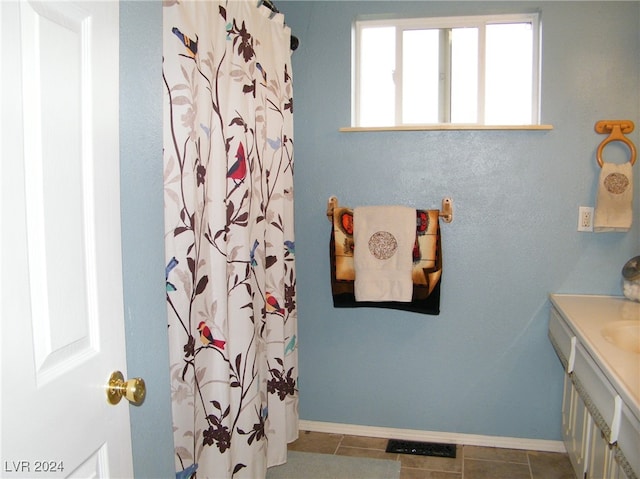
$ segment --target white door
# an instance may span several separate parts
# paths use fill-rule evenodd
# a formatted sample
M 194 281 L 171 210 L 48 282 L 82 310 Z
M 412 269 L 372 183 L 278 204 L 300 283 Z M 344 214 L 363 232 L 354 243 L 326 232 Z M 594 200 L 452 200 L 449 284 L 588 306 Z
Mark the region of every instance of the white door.
M 116 406 L 108 405 L 105 386 L 112 371 L 121 370 L 126 376 L 120 236 L 118 107 L 119 11 L 117 2 L 21 2 L 1 0 L 0 5 L 0 59 L 2 96 L 1 111 L 0 222 L 1 236 L 0 317 L 2 357 L 0 475 L 7 478 L 82 477 L 132 477 L 131 441 L 128 404 L 125 400 Z

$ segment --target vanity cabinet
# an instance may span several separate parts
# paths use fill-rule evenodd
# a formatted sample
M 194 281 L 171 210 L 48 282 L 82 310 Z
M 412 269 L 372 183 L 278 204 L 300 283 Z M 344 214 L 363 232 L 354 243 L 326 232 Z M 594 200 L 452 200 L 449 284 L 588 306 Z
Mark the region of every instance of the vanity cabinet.
M 638 353 L 613 350 L 615 345 L 609 344 L 601 332 L 607 323 L 630 319 L 640 321 L 640 305 L 633 305 L 627 309 L 623 299 L 589 296 L 551 295 L 552 305 L 549 324 L 549 338 L 565 370 L 562 407 L 562 433 L 565 446 L 577 478 L 596 479 L 637 479 L 640 471 L 640 424 L 637 398 L 640 391 L 640 357 Z M 594 314 L 595 318 L 584 318 Z
M 620 430 L 617 443 L 620 450 L 624 456 L 628 459 L 630 466 L 635 472 L 637 476 L 640 475 L 640 421 L 630 409 L 627 404 L 623 403 L 621 410 Z M 619 477 L 624 478 L 624 476 Z
M 587 470 L 587 455 L 590 435 L 593 423 L 584 402 L 578 393 L 573 383 L 569 374 L 565 374 L 564 381 L 563 407 L 562 411 L 563 433 L 563 438 L 569 458 L 575 471 L 584 474 Z
M 615 447 L 610 444 L 602 430 L 596 425 L 585 404 L 572 382 L 570 374 L 565 374 L 564 382 L 563 407 L 562 415 L 563 427 L 563 438 L 568 455 L 578 478 L 595 479 L 630 479 L 615 459 Z
M 621 466 L 615 459 L 615 454 L 616 448 L 608 442 L 603 432 L 599 429 L 595 423 L 591 422 L 590 431 L 590 449 L 588 453 L 589 461 L 587 466 L 586 475 L 586 479 L 601 479 L 605 478 L 612 479 L 629 479 Z

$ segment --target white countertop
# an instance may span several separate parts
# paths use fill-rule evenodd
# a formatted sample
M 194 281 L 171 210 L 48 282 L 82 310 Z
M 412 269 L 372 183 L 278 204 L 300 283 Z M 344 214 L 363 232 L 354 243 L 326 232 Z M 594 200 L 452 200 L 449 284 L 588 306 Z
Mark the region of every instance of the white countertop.
M 551 301 L 572 329 L 578 340 L 587 350 L 608 378 L 622 399 L 638 418 L 640 418 L 640 354 L 622 349 L 608 342 L 602 334 L 602 329 L 615 321 L 640 321 L 640 303 L 629 300 L 623 297 L 606 296 L 551 294 Z

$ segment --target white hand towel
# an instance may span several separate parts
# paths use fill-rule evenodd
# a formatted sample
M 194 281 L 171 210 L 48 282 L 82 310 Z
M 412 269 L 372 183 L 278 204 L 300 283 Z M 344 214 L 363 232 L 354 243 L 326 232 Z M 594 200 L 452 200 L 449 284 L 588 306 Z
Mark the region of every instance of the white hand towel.
M 594 221 L 594 232 L 624 232 L 630 230 L 632 223 L 632 209 L 633 191 L 632 164 L 628 162 L 623 164 L 603 163 L 599 178 Z
M 354 291 L 356 301 L 388 301 L 411 302 L 413 290 L 412 273 L 412 252 L 416 236 L 416 210 L 408 207 L 400 206 L 367 206 L 354 208 L 353 223 L 355 280 Z

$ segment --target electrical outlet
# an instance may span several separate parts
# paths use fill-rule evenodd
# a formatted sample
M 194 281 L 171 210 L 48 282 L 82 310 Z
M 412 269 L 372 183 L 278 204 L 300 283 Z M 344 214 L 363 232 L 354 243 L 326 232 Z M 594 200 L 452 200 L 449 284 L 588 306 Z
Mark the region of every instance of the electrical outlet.
M 583 232 L 593 232 L 593 223 L 594 209 L 595 208 L 591 207 L 579 206 L 578 226 L 577 230 Z

